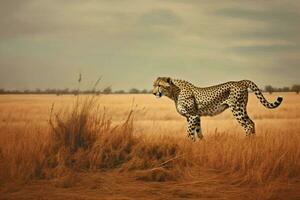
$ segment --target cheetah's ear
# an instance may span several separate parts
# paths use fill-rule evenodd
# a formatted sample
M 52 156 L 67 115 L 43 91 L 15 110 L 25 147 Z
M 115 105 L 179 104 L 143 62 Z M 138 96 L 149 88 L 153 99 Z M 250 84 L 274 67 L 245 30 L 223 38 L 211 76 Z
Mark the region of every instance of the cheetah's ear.
M 169 76 L 167 79 L 167 84 L 168 82 L 171 86 L 172 83 L 172 80 Z

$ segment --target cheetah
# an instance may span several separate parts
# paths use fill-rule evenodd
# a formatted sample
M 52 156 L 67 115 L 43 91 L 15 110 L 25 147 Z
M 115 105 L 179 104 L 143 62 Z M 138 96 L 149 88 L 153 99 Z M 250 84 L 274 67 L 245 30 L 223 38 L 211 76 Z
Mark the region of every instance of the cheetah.
M 154 81 L 153 88 L 153 94 L 157 97 L 167 96 L 168 97 L 175 102 L 176 109 L 178 113 L 186 118 L 188 123 L 187 130 L 187 135 L 195 141 L 196 139 L 196 134 L 199 139 L 203 138 L 200 121 L 200 116 L 213 116 L 221 113 L 225 110 L 229 108 L 235 118 L 244 129 L 247 136 L 255 134 L 255 125 L 248 115 L 246 108 L 248 100 L 248 87 L 252 90 L 256 96 L 265 107 L 271 109 L 278 107 L 281 103 L 283 99 L 282 97 L 278 97 L 274 103 L 269 103 L 265 98 L 256 84 L 249 80 L 232 81 L 217 85 L 208 87 L 197 87 L 185 80 L 174 79 L 167 77 L 159 77 Z

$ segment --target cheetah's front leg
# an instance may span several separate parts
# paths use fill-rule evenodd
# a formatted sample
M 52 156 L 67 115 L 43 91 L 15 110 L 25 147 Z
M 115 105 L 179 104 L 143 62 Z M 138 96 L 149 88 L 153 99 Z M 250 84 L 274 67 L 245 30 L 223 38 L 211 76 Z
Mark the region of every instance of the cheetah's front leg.
M 201 126 L 201 120 L 199 116 L 198 116 L 196 124 L 196 132 L 199 139 L 202 139 L 203 137 Z
M 188 127 L 187 129 L 188 137 L 193 137 L 191 138 L 195 141 L 196 139 L 195 137 L 196 133 L 199 139 L 200 139 L 204 138 L 203 137 L 201 129 L 200 121 L 200 117 L 196 115 L 192 115 L 194 116 L 189 116 L 187 120 L 188 120 Z
M 201 133 L 200 124 L 200 118 L 197 114 L 197 109 L 195 105 L 195 101 L 194 98 L 187 98 L 189 99 L 184 98 L 179 100 L 176 103 L 176 108 L 178 112 L 179 113 L 183 116 L 186 117 L 188 124 L 187 131 L 188 137 L 190 137 L 195 141 L 196 137 L 195 139 L 196 132 L 200 134 Z

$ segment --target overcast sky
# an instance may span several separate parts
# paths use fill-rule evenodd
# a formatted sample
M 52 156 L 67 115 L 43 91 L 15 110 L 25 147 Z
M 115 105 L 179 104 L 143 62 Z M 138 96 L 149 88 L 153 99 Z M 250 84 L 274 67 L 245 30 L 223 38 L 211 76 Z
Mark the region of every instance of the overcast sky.
M 270 1 L 242 0 L 238 1 L 166 0 L 26 0 L 0 0 L 0 88 L 15 89 L 56 88 L 77 88 L 78 73 L 83 74 L 82 87 L 87 88 L 102 75 L 102 86 L 110 85 L 115 89 L 128 89 L 133 87 L 150 89 L 154 79 L 158 76 L 167 76 L 189 80 L 199 86 L 206 86 L 232 80 L 251 79 L 262 87 L 268 84 L 276 86 L 287 86 L 300 82 L 300 2 L 296 0 L 278 1 Z

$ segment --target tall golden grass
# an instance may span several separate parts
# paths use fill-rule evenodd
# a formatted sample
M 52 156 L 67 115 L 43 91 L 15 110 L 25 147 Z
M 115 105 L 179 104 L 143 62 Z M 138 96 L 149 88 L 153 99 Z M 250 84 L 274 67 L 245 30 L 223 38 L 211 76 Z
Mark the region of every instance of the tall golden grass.
M 61 108 L 49 114 L 47 126 L 35 126 L 34 122 L 26 123 L 16 126 L 10 121 L 1 124 L 0 145 L 0 183 L 4 184 L 11 181 L 28 181 L 34 179 L 50 179 L 64 176 L 69 173 L 108 170 L 117 170 L 121 173 L 127 172 L 135 174 L 138 179 L 148 181 L 162 181 L 175 180 L 187 176 L 193 172 L 201 173 L 203 168 L 212 169 L 229 174 L 240 182 L 263 183 L 275 180 L 283 180 L 300 179 L 300 151 L 299 144 L 300 138 L 299 131 L 279 130 L 275 132 L 261 131 L 254 137 L 246 137 L 235 130 L 222 132 L 215 129 L 214 133 L 206 134 L 204 141 L 192 142 L 186 138 L 168 134 L 153 134 L 154 135 L 144 134 L 142 128 L 135 129 L 136 113 L 144 111 L 127 109 L 126 117 L 119 123 L 114 123 L 112 117 L 95 97 L 78 98 L 70 108 Z M 179 133 L 177 135 L 185 135 L 185 133 Z

